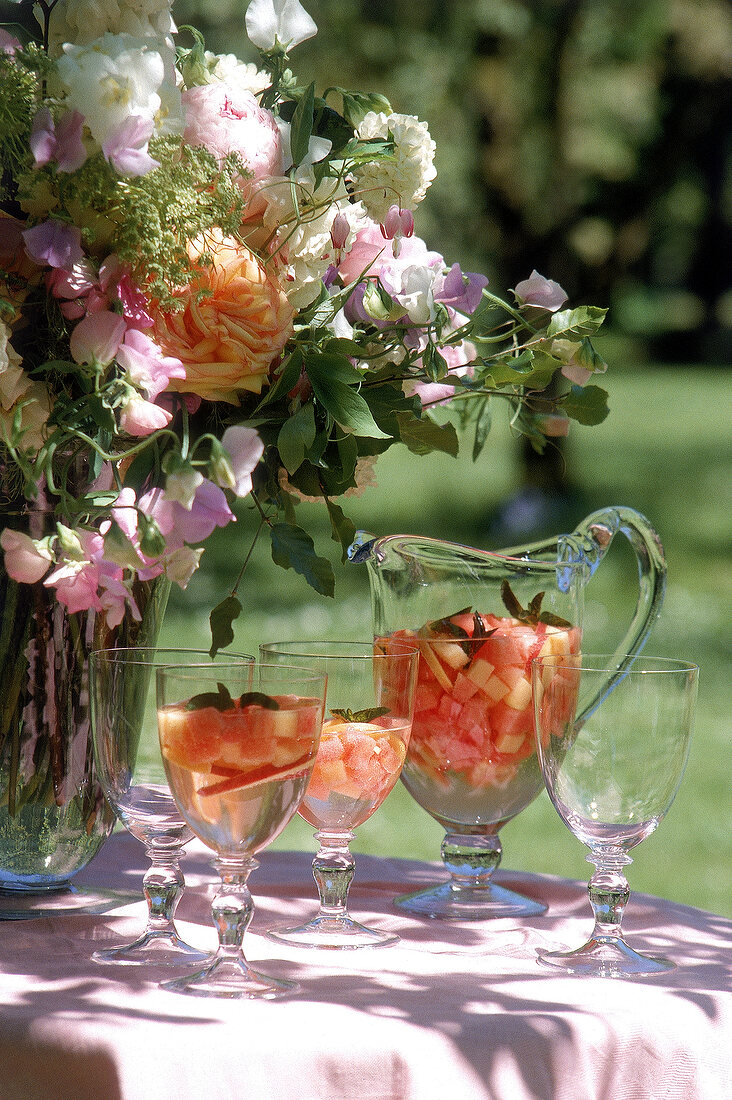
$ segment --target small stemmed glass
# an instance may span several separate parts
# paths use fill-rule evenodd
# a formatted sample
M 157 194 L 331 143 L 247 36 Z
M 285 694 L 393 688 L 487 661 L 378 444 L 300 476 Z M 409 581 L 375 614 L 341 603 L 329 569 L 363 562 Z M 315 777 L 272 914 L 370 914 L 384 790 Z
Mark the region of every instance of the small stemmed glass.
M 300 668 L 266 666 L 257 668 L 252 691 L 247 669 L 230 666 L 224 669 L 161 668 L 157 674 L 158 724 L 161 753 L 175 803 L 195 834 L 215 853 L 221 884 L 212 904 L 212 917 L 219 936 L 219 948 L 202 969 L 162 984 L 166 990 L 202 996 L 273 998 L 298 989 L 296 983 L 257 972 L 249 966 L 243 952 L 243 937 L 255 908 L 246 881 L 259 864 L 253 856 L 275 839 L 295 813 L 311 776 L 322 724 L 326 675 Z
M 675 967 L 670 960 L 638 953 L 622 939 L 622 916 L 631 892 L 622 869 L 633 861 L 627 852 L 651 834 L 666 815 L 680 784 L 688 756 L 699 672 L 694 664 L 659 658 L 625 657 L 620 665 L 610 657 L 583 656 L 565 660 L 560 668 L 552 657 L 535 660 L 532 668 L 538 753 L 546 786 L 555 810 L 574 835 L 589 848 L 588 860 L 596 869 L 587 888 L 595 918 L 593 933 L 584 945 L 569 951 L 541 951 L 537 957 L 542 964 L 563 969 L 566 973 L 616 977 L 659 974 Z
M 349 847 L 356 829 L 380 806 L 399 778 L 412 728 L 418 652 L 414 644 L 394 643 L 387 653 L 370 643 L 340 641 L 268 643 L 259 648 L 262 662 L 293 664 L 320 669 L 328 676 L 327 709 L 331 715 L 324 723 L 315 768 L 298 813 L 317 829 L 315 836 L 319 846 L 312 867 L 320 898 L 319 912 L 302 926 L 269 931 L 270 939 L 299 947 L 340 949 L 385 946 L 398 942 L 399 936 L 362 925 L 348 913 L 348 892 L 355 873 L 355 861 Z
M 184 942 L 176 930 L 173 917 L 185 885 L 180 866 L 181 851 L 194 835 L 177 808 L 164 778 L 157 733 L 154 671 L 159 665 L 172 663 L 214 668 L 219 676 L 231 665 L 244 668 L 244 676 L 251 678 L 254 658 L 246 655 L 219 654 L 213 662 L 205 651 L 138 647 L 96 650 L 90 655 L 89 668 L 91 712 L 95 758 L 100 781 L 108 802 L 125 828 L 145 846 L 150 865 L 143 878 L 143 890 L 148 909 L 146 929 L 134 941 L 94 952 L 93 960 L 106 963 L 149 965 L 178 965 L 205 959 L 209 956 Z

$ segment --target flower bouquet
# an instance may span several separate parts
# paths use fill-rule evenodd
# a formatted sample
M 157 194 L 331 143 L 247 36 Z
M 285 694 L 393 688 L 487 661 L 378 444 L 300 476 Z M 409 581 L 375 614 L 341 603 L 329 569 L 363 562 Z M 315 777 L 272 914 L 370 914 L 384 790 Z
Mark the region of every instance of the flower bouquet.
M 19 583 L 42 583 L 70 613 L 92 609 L 114 626 L 127 614 L 137 618 L 136 584 L 163 575 L 185 588 L 214 529 L 234 521 L 234 498 L 249 497 L 270 537 L 274 562 L 297 571 L 320 593 L 333 594 L 333 569 L 295 518 L 298 500 L 321 499 L 344 554 L 355 530 L 337 501 L 367 481 L 374 458 L 396 443 L 417 454 L 458 451 L 455 420 L 474 423 L 474 457 L 484 446 L 494 399 L 506 400 L 515 426 L 541 451 L 548 437 L 566 434 L 570 419 L 594 424 L 607 414 L 605 391 L 585 382 L 606 367 L 590 343 L 606 312 L 596 307 L 567 308 L 562 287 L 534 272 L 504 300 L 489 291 L 486 278 L 446 261 L 414 233 L 414 213 L 435 175 L 435 146 L 423 121 L 397 112 L 378 94 L 301 85 L 289 67 L 289 52 L 318 29 L 297 0 L 252 0 L 246 12 L 246 33 L 259 54 L 256 63 L 210 53 L 195 28 L 176 29 L 167 0 L 90 4 L 82 0 L 36 0 L 37 38 L 0 28 L 0 499 L 5 512 L 43 506 L 52 513 L 52 527 L 37 538 L 8 523 L 0 536 L 7 573 Z M 229 643 L 240 605 L 234 589 L 212 614 L 213 649 Z

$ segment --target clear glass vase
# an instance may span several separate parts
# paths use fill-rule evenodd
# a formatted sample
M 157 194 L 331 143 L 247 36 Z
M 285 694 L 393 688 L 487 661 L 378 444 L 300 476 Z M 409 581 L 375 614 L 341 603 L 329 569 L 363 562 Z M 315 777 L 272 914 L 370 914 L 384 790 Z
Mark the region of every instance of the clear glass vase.
M 129 613 L 116 628 L 108 628 L 104 615 L 92 611 L 71 613 L 57 601 L 54 590 L 42 584 L 18 584 L 7 575 L 0 556 L 0 917 L 21 917 L 64 906 L 63 895 L 72 891 L 71 880 L 92 859 L 112 830 L 115 816 L 106 802 L 96 774 L 92 748 L 88 680 L 88 654 L 99 646 L 155 645 L 167 601 L 170 583 L 163 578 L 136 584 L 135 597 L 142 619 L 137 623 Z M 26 899 L 45 897 L 45 902 L 35 906 Z M 40 518 L 36 516 L 26 520 L 25 531 Z

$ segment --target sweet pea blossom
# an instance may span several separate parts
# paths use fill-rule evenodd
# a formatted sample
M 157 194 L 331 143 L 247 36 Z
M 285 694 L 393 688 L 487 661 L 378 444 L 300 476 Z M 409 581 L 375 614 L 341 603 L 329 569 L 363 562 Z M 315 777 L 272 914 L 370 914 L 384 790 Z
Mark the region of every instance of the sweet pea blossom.
M 185 368 L 181 360 L 172 356 L 165 356 L 157 344 L 139 329 L 128 329 L 124 335 L 124 340 L 116 352 L 116 360 L 125 372 L 128 379 L 144 392 L 148 399 L 153 400 L 166 389 L 171 378 L 185 379 Z
M 159 167 L 159 163 L 148 154 L 148 143 L 153 133 L 154 126 L 153 120 L 139 115 L 131 115 L 110 133 L 102 143 L 102 151 L 105 157 L 121 176 L 143 176 L 155 168 Z
M 435 300 L 460 313 L 472 316 L 480 303 L 483 289 L 488 283 L 488 279 L 484 275 L 476 273 L 463 273 L 457 262 L 444 274 L 437 277 L 434 293 Z
M 36 583 L 46 574 L 53 557 L 46 540 L 34 540 L 24 533 L 7 528 L 0 535 L 0 545 L 4 553 L 5 568 L 8 575 L 15 581 L 21 583 Z
M 534 268 L 529 278 L 518 283 L 514 289 L 515 296 L 521 305 L 535 306 L 551 312 L 557 312 L 568 299 L 567 294 L 558 283 L 541 275 Z
M 68 270 L 85 257 L 81 245 L 81 232 L 78 227 L 66 224 L 50 217 L 44 222 L 23 231 L 22 236 L 27 254 L 33 261 L 41 266 L 47 266 Z
M 172 419 L 172 414 L 155 403 L 145 399 L 133 391 L 120 413 L 120 426 L 123 431 L 134 437 L 144 437 L 167 426 Z
M 75 327 L 70 336 L 70 351 L 73 359 L 80 364 L 91 364 L 95 362 L 104 365 L 109 364 L 115 357 L 125 335 L 126 323 L 123 317 L 108 310 L 104 310 L 93 314 L 87 314 Z
M 286 52 L 317 34 L 317 26 L 298 0 L 251 0 L 246 12 L 245 21 L 247 34 L 251 42 L 263 51 L 271 51 L 280 45 Z
M 186 543 L 195 543 L 205 541 L 216 527 L 223 527 L 236 518 L 227 504 L 224 491 L 205 478 L 197 489 L 190 509 L 184 508 L 178 501 L 170 500 L 163 489 L 153 489 L 140 498 L 139 507 L 148 517 L 155 520 L 171 551 L 181 547 Z
M 264 453 L 264 444 L 256 429 L 243 426 L 231 426 L 224 431 L 221 441 L 230 461 L 231 479 L 224 486 L 232 489 L 238 497 L 245 497 L 252 489 L 252 474 Z
M 84 119 L 78 110 L 65 111 L 56 124 L 47 106 L 39 110 L 34 118 L 29 139 L 29 144 L 34 157 L 36 168 L 55 160 L 58 171 L 66 173 L 74 172 L 83 165 L 87 157 L 87 152 L 82 139 Z

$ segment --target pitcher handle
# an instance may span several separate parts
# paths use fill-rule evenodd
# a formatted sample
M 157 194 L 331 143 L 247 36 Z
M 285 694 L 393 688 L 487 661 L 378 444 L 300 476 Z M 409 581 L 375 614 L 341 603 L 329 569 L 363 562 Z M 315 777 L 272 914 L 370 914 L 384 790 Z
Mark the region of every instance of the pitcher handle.
M 629 666 L 632 658 L 642 649 L 660 612 L 665 593 L 667 569 L 662 545 L 658 535 L 645 516 L 631 508 L 619 506 L 601 509 L 587 516 L 566 541 L 582 553 L 592 576 L 604 557 L 615 535 L 621 533 L 628 539 L 635 553 L 638 565 L 639 591 L 635 612 L 627 632 L 615 650 L 613 661 L 619 673 Z M 582 716 L 591 708 L 591 703 Z

